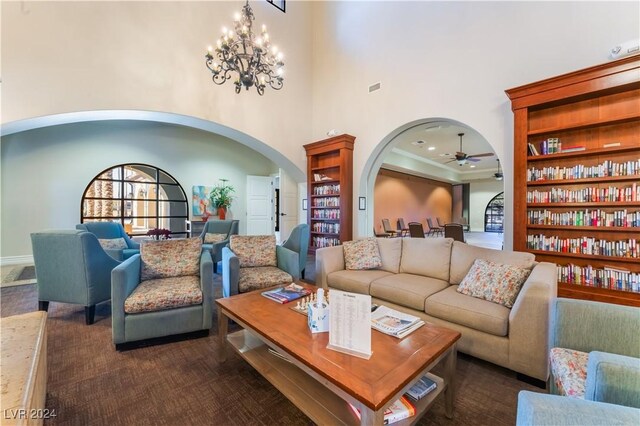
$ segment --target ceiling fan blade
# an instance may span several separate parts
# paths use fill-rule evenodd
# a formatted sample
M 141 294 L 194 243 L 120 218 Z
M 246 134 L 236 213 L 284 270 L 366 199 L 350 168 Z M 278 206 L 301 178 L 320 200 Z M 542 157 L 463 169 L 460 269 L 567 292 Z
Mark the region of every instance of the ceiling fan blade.
M 482 160 L 470 157 L 467 157 L 466 160 L 472 162 L 478 162 Z
M 467 158 L 471 158 L 484 157 L 493 156 L 496 154 L 492 153 L 484 153 L 482 154 L 476 154 L 468 156 Z
M 454 159 L 451 159 L 453 160 L 447 161 L 443 164 L 447 164 L 458 160 Z

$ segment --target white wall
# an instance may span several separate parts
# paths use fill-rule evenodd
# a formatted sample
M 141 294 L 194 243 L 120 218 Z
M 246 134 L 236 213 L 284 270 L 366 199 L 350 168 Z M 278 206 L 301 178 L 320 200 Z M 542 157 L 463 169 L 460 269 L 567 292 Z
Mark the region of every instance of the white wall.
M 505 175 L 505 183 L 512 182 L 513 152 L 513 118 L 505 89 L 606 62 L 610 48 L 620 42 L 637 38 L 640 25 L 640 3 L 633 2 L 344 2 L 314 3 L 313 110 L 313 137 L 320 140 L 329 129 L 335 128 L 356 136 L 354 156 L 354 203 L 358 196 L 373 196 L 373 187 L 367 185 L 366 167 L 371 155 L 392 132 L 406 123 L 425 118 L 442 117 L 462 122 L 476 130 L 488 140 L 501 160 Z M 511 248 L 512 207 L 510 202 L 513 189 L 507 184 L 505 248 Z M 353 213 L 359 219 L 354 236 L 370 234 L 373 215 L 370 207 L 367 214 Z M 381 90 L 368 94 L 368 85 L 381 81 Z
M 225 138 L 189 128 L 148 122 L 115 121 L 72 124 L 29 131 L 3 137 L 1 145 L 1 187 L 2 201 L 1 258 L 30 255 L 31 249 L 29 233 L 45 229 L 73 228 L 80 220 L 80 202 L 85 189 L 94 177 L 103 170 L 121 163 L 144 163 L 159 167 L 169 173 L 181 184 L 187 195 L 191 211 L 192 185 L 214 186 L 222 177 L 235 187 L 237 196 L 230 210 L 230 217 L 240 220 L 240 234 L 245 232 L 246 199 L 246 175 L 269 175 L 279 170 L 275 164 L 260 154 L 235 142 Z
M 469 212 L 470 216 L 469 218 L 470 230 L 473 231 L 484 232 L 484 216 L 487 205 L 496 195 L 504 191 L 504 181 L 497 181 L 494 179 L 486 179 L 470 182 Z
M 307 158 L 301 144 L 310 142 L 311 98 L 311 7 L 306 2 L 288 2 L 286 15 L 265 1 L 251 1 L 258 29 L 266 22 L 272 40 L 285 54 L 285 85 L 281 91 L 268 90 L 261 97 L 253 90 L 236 94 L 232 80 L 221 87 L 213 84 L 204 56 L 208 45 L 215 45 L 223 26 L 232 27 L 234 13 L 240 10 L 244 2 L 235 1 L 148 1 L 144 2 L 106 1 L 2 2 L 1 30 L 2 50 L 2 123 L 68 112 L 103 110 L 135 110 L 169 112 L 213 121 L 243 132 L 278 150 L 304 171 Z

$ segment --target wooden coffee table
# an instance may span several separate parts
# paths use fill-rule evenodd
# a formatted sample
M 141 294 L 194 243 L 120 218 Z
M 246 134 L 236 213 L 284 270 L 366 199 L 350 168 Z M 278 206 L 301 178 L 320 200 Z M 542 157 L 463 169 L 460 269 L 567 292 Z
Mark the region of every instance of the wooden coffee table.
M 306 317 L 292 310 L 288 304 L 281 305 L 262 296 L 261 290 L 217 300 L 220 347 L 220 360 L 225 362 L 229 345 L 310 418 L 317 424 L 357 424 L 358 420 L 346 402 L 351 403 L 362 412 L 361 425 L 382 425 L 384 409 L 406 392 L 419 378 L 426 374 L 437 383 L 437 389 L 415 403 L 417 415 L 398 423 L 400 425 L 415 423 L 431 406 L 438 395 L 444 391 L 446 414 L 450 419 L 453 414 L 454 392 L 454 380 L 456 365 L 456 343 L 461 333 L 441 327 L 427 324 L 403 339 L 397 338 L 372 330 L 372 357 L 368 360 L 327 349 L 328 333 L 312 334 L 308 329 Z M 244 328 L 228 335 L 228 321 L 229 317 Z M 442 379 L 428 372 L 442 361 L 444 373 Z M 280 356 L 270 353 L 269 348 L 278 352 Z

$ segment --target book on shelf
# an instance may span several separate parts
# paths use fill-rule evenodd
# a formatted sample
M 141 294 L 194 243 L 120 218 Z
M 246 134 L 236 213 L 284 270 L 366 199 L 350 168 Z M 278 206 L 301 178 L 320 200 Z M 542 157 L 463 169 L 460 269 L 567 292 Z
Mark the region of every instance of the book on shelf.
M 275 301 L 282 304 L 287 303 L 300 298 L 307 296 L 311 294 L 310 290 L 298 285 L 294 283 L 292 283 L 284 287 L 280 287 L 272 290 L 270 290 L 260 293 L 265 297 Z
M 583 151 L 587 149 L 586 148 L 585 146 L 581 146 L 575 145 L 577 146 L 570 146 L 562 148 L 561 153 L 566 153 Z
M 437 385 L 436 383 L 425 375 L 416 382 L 405 394 L 415 401 L 419 400 L 428 394 L 432 391 L 436 389 Z
M 414 405 L 404 396 L 403 396 L 390 405 L 384 412 L 383 424 L 388 425 L 410 417 L 414 416 L 416 412 Z M 357 408 L 350 403 L 348 403 L 350 408 L 359 420 L 361 420 L 361 413 Z
M 535 145 L 532 143 L 528 143 L 528 146 L 529 154 L 533 156 L 539 156 L 540 154 L 537 149 Z
M 398 338 L 402 338 L 409 334 L 426 323 L 419 318 L 415 316 L 401 312 L 395 310 L 385 306 L 379 306 L 372 314 L 371 320 L 372 322 L 372 328 L 384 333 Z
M 313 174 L 314 178 L 314 182 L 329 181 L 333 180 L 334 179 L 329 176 L 325 174 L 315 173 Z

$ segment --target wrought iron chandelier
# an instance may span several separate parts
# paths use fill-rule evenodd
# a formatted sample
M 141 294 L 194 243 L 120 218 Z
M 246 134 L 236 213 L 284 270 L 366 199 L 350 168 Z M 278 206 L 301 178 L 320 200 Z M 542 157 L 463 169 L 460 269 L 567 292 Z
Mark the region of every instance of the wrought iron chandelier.
M 256 37 L 252 29 L 252 25 L 255 18 L 247 0 L 242 12 L 236 14 L 234 22 L 234 30 L 223 29 L 223 34 L 218 41 L 215 50 L 210 46 L 206 55 L 206 66 L 213 74 L 212 79 L 215 84 L 221 85 L 234 76 L 235 91 L 239 94 L 243 86 L 247 90 L 254 85 L 259 95 L 263 95 L 266 85 L 277 91 L 283 87 L 283 53 L 279 52 L 276 46 L 271 46 L 270 39 L 264 24 L 262 28 L 261 35 Z

